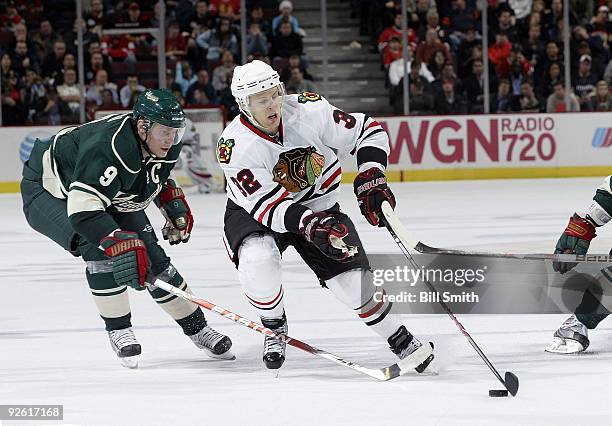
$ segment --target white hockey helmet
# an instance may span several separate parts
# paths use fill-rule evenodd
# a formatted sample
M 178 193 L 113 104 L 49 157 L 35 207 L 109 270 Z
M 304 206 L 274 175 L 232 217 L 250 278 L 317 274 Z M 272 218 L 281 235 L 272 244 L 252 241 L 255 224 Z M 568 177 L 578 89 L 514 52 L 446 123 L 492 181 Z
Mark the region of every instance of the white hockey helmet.
M 271 66 L 264 62 L 259 60 L 253 60 L 252 62 L 235 67 L 231 84 L 231 91 L 241 111 L 252 121 L 260 126 L 254 118 L 249 100 L 252 95 L 278 87 L 278 93 L 281 106 L 284 99 L 285 92 L 284 85 L 280 80 L 279 74 Z

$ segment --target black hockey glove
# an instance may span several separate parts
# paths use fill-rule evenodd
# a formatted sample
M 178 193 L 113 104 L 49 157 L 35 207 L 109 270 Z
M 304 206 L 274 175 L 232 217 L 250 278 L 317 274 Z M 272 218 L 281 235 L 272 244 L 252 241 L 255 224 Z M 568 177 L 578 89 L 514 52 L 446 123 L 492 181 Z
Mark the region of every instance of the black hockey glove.
M 358 174 L 354 181 L 354 190 L 361 212 L 370 224 L 374 226 L 384 227 L 384 223 L 380 220 L 382 216 L 381 206 L 384 201 L 387 201 L 394 210 L 396 204 L 395 197 L 391 190 L 387 184 L 387 178 L 381 170 L 375 167 L 371 168 Z
M 348 217 L 342 213 L 332 213 L 321 212 L 310 214 L 303 219 L 303 226 L 299 230 L 306 240 L 313 244 L 326 256 L 341 262 L 348 261 L 354 256 L 358 254 L 358 241 L 354 241 L 355 236 L 349 232 L 349 226 L 347 225 Z
M 144 290 L 145 280 L 149 271 L 149 262 L 145 245 L 136 232 L 122 231 L 115 231 L 112 235 L 102 238 L 99 245 L 104 249 L 104 253 L 113 260 L 112 270 L 114 279 L 117 285 L 127 285 L 132 287 L 137 290 Z
M 571 254 L 586 255 L 591 241 L 596 235 L 594 223 L 575 214 L 570 219 L 566 228 L 556 244 L 555 250 L 555 254 Z M 553 262 L 553 269 L 563 274 L 574 268 L 578 264 L 567 262 Z

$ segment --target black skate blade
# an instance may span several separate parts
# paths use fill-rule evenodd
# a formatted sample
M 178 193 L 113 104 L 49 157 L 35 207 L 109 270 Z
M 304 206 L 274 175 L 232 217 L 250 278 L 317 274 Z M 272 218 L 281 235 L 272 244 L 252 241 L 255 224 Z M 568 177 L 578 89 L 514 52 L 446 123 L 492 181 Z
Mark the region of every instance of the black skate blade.
M 519 386 L 519 381 L 517 376 L 510 372 L 506 372 L 505 375 L 505 379 L 504 383 L 506 387 L 506 388 L 510 393 L 512 396 L 516 396 Z

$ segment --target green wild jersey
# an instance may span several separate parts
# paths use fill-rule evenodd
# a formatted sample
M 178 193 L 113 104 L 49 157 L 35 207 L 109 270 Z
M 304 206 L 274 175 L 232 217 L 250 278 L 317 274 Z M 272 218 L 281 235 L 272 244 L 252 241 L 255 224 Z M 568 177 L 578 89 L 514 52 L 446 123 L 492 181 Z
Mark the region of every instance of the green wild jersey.
M 90 242 L 97 245 L 101 238 L 119 228 L 109 213 L 142 211 L 151 203 L 160 191 L 163 183 L 167 180 L 179 156 L 182 144 L 178 144 L 172 147 L 165 158 L 151 157 L 145 160 L 141 148 L 131 114 L 114 114 L 80 126 L 65 128 L 49 140 L 38 141 L 31 155 L 39 156 L 42 163 L 42 177 L 43 187 L 56 198 L 67 199 L 67 212 L 74 230 L 85 237 Z

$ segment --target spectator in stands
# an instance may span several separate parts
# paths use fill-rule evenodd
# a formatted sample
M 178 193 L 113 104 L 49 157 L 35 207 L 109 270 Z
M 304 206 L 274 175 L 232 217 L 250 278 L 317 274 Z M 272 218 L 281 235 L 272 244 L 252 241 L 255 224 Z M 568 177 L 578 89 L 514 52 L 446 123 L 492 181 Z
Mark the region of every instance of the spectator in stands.
M 220 18 L 218 21 L 217 28 L 208 30 L 198 36 L 196 40 L 197 44 L 206 52 L 206 59 L 208 62 L 209 69 L 217 62 L 221 59 L 223 52 L 228 51 L 234 55 L 238 55 L 238 41 L 235 35 L 232 33 L 230 20 L 226 18 Z
M 436 31 L 432 29 L 427 31 L 425 40 L 419 43 L 416 53 L 416 57 L 420 62 L 429 63 L 435 54 L 436 51 L 442 51 L 448 62 L 452 62 L 452 57 L 448 49 L 439 39 Z
M 420 115 L 424 115 L 431 114 L 434 109 L 434 101 L 433 97 L 429 92 L 425 92 L 423 84 L 421 81 L 416 81 L 410 84 L 410 96 L 409 100 L 410 104 L 410 110 L 411 114 Z
M 18 42 L 22 41 L 26 43 L 27 47 L 30 52 L 36 52 L 36 46 L 33 40 L 28 33 L 27 27 L 24 20 L 20 22 L 15 24 L 13 28 L 13 39 L 10 47 L 15 48 L 17 43 Z
M 444 82 L 452 81 L 454 85 L 454 91 L 460 94 L 464 92 L 461 81 L 460 83 L 455 72 L 453 64 L 451 62 L 447 62 L 444 66 L 441 73 L 432 84 L 432 88 L 435 93 L 441 93 L 443 90 L 442 85 L 443 87 Z
M 510 72 L 507 76 L 511 83 L 511 89 L 512 95 L 518 96 L 517 95 L 521 94 L 522 88 L 522 84 L 527 80 L 527 76 L 521 64 L 517 58 L 510 64 Z
M 509 8 L 500 8 L 498 15 L 497 28 L 497 32 L 503 32 L 511 43 L 515 43 L 519 41 L 518 38 L 518 30 L 516 26 L 515 18 Z
M 195 10 L 192 9 L 191 14 L 188 14 L 186 20 L 184 17 L 183 20 L 187 21 L 187 25 L 184 28 L 181 23 L 181 31 L 192 32 L 192 37 L 196 38 L 202 32 L 215 28 L 216 22 L 216 15 L 211 12 L 207 1 L 200 0 L 196 2 Z M 178 12 L 178 6 L 176 12 L 177 19 L 181 22 L 181 14 Z M 186 2 L 190 4 L 189 0 Z
M 251 22 L 247 36 L 247 55 L 253 55 L 258 54 L 263 55 L 267 55 L 269 48 L 267 39 L 265 34 L 261 31 L 259 23 Z
M 271 56 L 274 57 L 288 58 L 295 53 L 301 57 L 303 53 L 303 47 L 302 38 L 296 33 L 292 31 L 291 23 L 286 20 L 281 22 L 279 29 L 279 34 L 273 39 L 271 52 Z
M 102 104 L 102 93 L 104 89 L 109 89 L 111 92 L 113 97 L 114 103 L 119 103 L 116 84 L 108 81 L 108 73 L 103 69 L 99 69 L 96 73 L 95 81 L 90 85 L 86 93 L 86 99 L 88 102 L 92 102 L 99 106 Z
M 291 28 L 293 33 L 299 34 L 299 25 L 298 21 L 296 17 L 292 15 L 293 7 L 292 2 L 288 0 L 284 0 L 280 2 L 279 7 L 280 14 L 272 19 L 272 33 L 273 37 L 278 36 L 281 23 L 284 21 L 290 22 Z
M 239 114 L 239 109 L 234 97 L 232 95 L 230 87 L 233 74 L 233 70 L 226 75 L 225 80 L 228 82 L 225 88 L 219 92 L 219 102 L 225 109 L 227 116 L 228 120 L 231 120 Z
M 541 38 L 541 25 L 534 25 L 529 27 L 528 33 L 528 37 L 522 42 L 522 51 L 524 55 L 531 64 L 533 68 L 537 62 L 541 54 L 544 50 L 544 44 Z
M 441 50 L 437 50 L 434 54 L 430 61 L 427 65 L 427 67 L 434 77 L 435 79 L 439 79 L 445 64 L 450 63 L 446 58 L 444 54 Z
M 12 68 L 20 75 L 25 75 L 25 71 L 28 69 L 32 69 L 37 72 L 39 71 L 39 67 L 38 62 L 34 53 L 30 52 L 25 41 L 18 41 L 16 44 L 12 59 Z
M 552 0 L 550 8 L 545 14 L 543 18 L 543 22 L 545 26 L 547 32 L 549 32 L 551 28 L 556 26 L 558 21 L 563 19 L 563 7 L 562 0 Z
M 222 64 L 214 69 L 212 79 L 212 85 L 217 92 L 219 92 L 226 88 L 229 83 L 227 80 L 227 76 L 228 76 L 231 70 L 232 74 L 236 65 L 234 57 L 230 51 L 224 51 L 222 59 Z
M 1 76 L 0 81 L 3 83 L 8 78 L 8 74 L 12 69 L 12 61 L 11 56 L 7 53 L 5 53 L 1 56 L 0 61 L 0 68 Z
M 526 112 L 530 112 L 537 113 L 542 109 L 540 101 L 535 94 L 533 88 L 533 84 L 528 80 L 523 81 L 520 87 L 520 94 L 517 100 L 517 111 L 525 113 Z
M 471 28 L 466 31 L 465 36 L 459 45 L 458 50 L 455 56 L 457 65 L 457 73 L 459 78 L 463 79 L 467 77 L 471 71 L 473 59 L 472 58 L 472 52 L 475 46 L 481 46 L 482 41 L 477 39 L 476 29 Z
M 562 72 L 561 65 L 557 62 L 552 62 L 549 66 L 548 72 L 544 80 L 544 84 L 540 84 L 540 95 L 543 99 L 547 99 L 553 93 L 553 89 L 554 85 L 562 79 Z
M 484 66 L 482 60 L 477 60 L 472 63 L 472 72 L 468 78 L 465 81 L 464 85 L 466 97 L 469 103 L 469 112 L 474 113 L 482 113 L 484 110 L 483 102 L 484 96 Z
M 427 83 L 432 83 L 435 79 L 425 64 L 417 60 L 412 62 L 411 55 L 411 49 L 407 49 L 408 56 L 408 60 L 406 64 L 406 71 L 410 74 L 414 66 L 416 75 L 425 78 Z M 402 58 L 401 58 L 391 63 L 388 75 L 389 81 L 392 86 L 396 86 L 400 84 L 400 82 L 404 75 L 404 63 Z
M 288 64 L 285 66 L 280 74 L 281 81 L 286 84 L 291 77 L 291 70 L 295 67 L 299 67 L 302 71 L 305 80 L 306 79 L 312 81 L 314 80 L 313 76 L 309 73 L 304 65 L 301 61 L 299 55 L 291 55 L 288 60 Z
M 379 52 L 384 52 L 384 50 L 387 45 L 394 36 L 400 40 L 402 39 L 402 31 L 401 27 L 402 23 L 402 17 L 401 13 L 395 15 L 394 24 L 386 28 L 385 28 L 378 38 L 378 48 Z M 408 28 L 407 42 L 411 45 L 416 45 L 417 41 L 416 33 L 412 28 Z
M 64 79 L 63 84 L 57 86 L 57 91 L 59 96 L 61 100 L 65 102 L 72 111 L 76 114 L 79 112 L 81 97 L 80 89 L 77 85 L 77 75 L 75 69 L 67 69 L 64 74 Z
M 426 25 L 422 25 L 418 28 L 417 35 L 417 40 L 423 40 L 426 36 L 426 32 L 430 29 L 435 30 L 441 42 L 448 43 L 448 34 L 446 30 L 440 25 L 440 18 L 435 6 L 427 11 L 426 18 Z
M 92 54 L 90 58 L 90 62 L 85 68 L 85 82 L 89 82 L 93 80 L 96 76 L 97 72 L 100 70 L 104 70 L 108 73 L 104 66 L 104 60 L 101 52 L 97 52 Z
M 402 45 L 399 38 L 394 36 L 389 40 L 388 44 L 384 47 L 383 52 L 383 64 L 386 70 L 388 69 L 391 63 L 396 60 L 402 58 L 403 53 L 402 52 Z
M 464 36 L 468 29 L 477 27 L 477 23 L 475 17 L 475 9 L 473 5 L 467 6 L 465 0 L 454 0 L 452 3 L 452 9 L 449 17 L 450 19 L 450 27 L 452 32 L 449 37 L 452 46 L 457 47 L 459 46 Z
M 42 62 L 47 55 L 53 50 L 54 42 L 60 37 L 54 32 L 53 28 L 49 19 L 44 18 L 40 21 L 38 34 L 33 37 L 33 41 L 36 47 L 37 56 L 38 60 Z
M 219 17 L 226 18 L 233 22 L 234 21 L 238 21 L 240 18 L 239 11 L 240 13 L 240 0 L 211 0 L 211 4 L 215 9 Z
M 21 99 L 24 106 L 27 111 L 27 122 L 32 123 L 34 120 L 34 116 L 40 103 L 45 101 L 46 97 L 46 90 L 41 78 L 34 70 L 28 69 L 25 75 L 23 88 L 21 90 Z
M 123 18 L 121 22 L 115 23 L 116 27 L 127 28 L 150 28 L 151 26 L 150 20 L 146 16 L 142 14 L 140 6 L 138 2 L 131 2 L 128 6 L 127 11 Z
M 173 61 L 182 59 L 186 56 L 187 52 L 187 39 L 180 31 L 180 27 L 178 21 L 172 21 L 168 26 L 166 34 L 165 46 L 166 50 L 166 58 Z
M 597 84 L 595 93 L 589 97 L 589 102 L 587 106 L 587 111 L 612 111 L 612 96 L 610 92 L 608 83 L 604 80 L 600 80 Z
M 596 76 L 591 71 L 591 56 L 587 55 L 580 56 L 578 72 L 574 76 L 572 84 L 575 93 L 578 98 L 581 108 L 581 110 L 589 110 L 590 95 L 593 93 L 598 80 Z
M 558 45 L 554 41 L 550 41 L 546 43 L 545 55 L 540 59 L 538 61 L 535 67 L 535 72 L 534 77 L 537 85 L 543 84 L 545 80 L 546 74 L 549 68 L 551 63 L 556 62 L 562 65 L 563 61 Z
M 112 91 L 109 89 L 103 89 L 101 93 L 102 94 L 101 98 L 103 102 L 99 105 L 99 109 L 104 110 L 111 110 L 116 109 L 119 105 L 114 100 Z
M 510 93 L 510 83 L 508 79 L 501 79 L 498 84 L 497 93 L 492 96 L 490 106 L 490 113 L 506 113 L 514 109 L 513 102 L 514 97 Z
M 591 19 L 590 22 L 591 32 L 601 33 L 608 34 L 612 33 L 612 23 L 610 20 L 610 13 L 609 9 L 607 5 L 602 5 L 598 7 L 597 12 Z
M 94 27 L 95 27 L 93 31 L 99 33 L 105 23 L 105 19 L 104 8 L 102 0 L 91 0 L 89 11 L 85 13 L 84 20 L 87 21 L 92 20 L 94 23 Z
M 217 103 L 215 89 L 210 81 L 208 70 L 203 69 L 197 72 L 197 80 L 190 85 L 186 93 L 185 100 L 188 104 L 212 104 Z M 194 93 L 196 90 L 206 97 L 206 102 L 202 103 L 201 101 L 202 97 L 198 102 Z M 231 55 L 228 51 L 227 55 Z M 224 67 L 217 67 L 220 69 Z
M 62 74 L 64 74 L 67 69 L 72 69 L 76 70 L 77 65 L 75 56 L 71 53 L 66 53 L 64 56 L 62 63 Z
M 130 101 L 132 98 L 133 93 L 143 93 L 146 89 L 143 85 L 139 84 L 139 80 L 138 75 L 134 74 L 132 75 L 128 75 L 125 85 L 121 88 L 119 93 L 121 105 L 125 108 L 131 107 L 130 105 Z
M 546 112 L 550 113 L 559 112 L 567 112 L 565 101 L 565 84 L 563 80 L 561 80 L 554 84 L 553 89 L 553 93 L 548 97 L 547 101 Z M 572 92 L 569 94 L 570 106 L 569 111 L 574 112 L 580 111 L 580 105 L 576 97 Z
M 497 71 L 501 77 L 507 77 L 509 70 L 509 59 L 511 54 L 512 46 L 505 33 L 501 32 L 496 35 L 496 41 L 493 45 L 489 46 L 489 59 L 491 64 L 495 66 Z
M 527 18 L 532 9 L 533 5 L 533 0 L 508 0 L 508 4 L 513 11 L 517 21 L 521 21 Z
M 435 109 L 436 113 L 441 115 L 464 114 L 467 112 L 465 101 L 455 90 L 455 81 L 451 80 L 444 80 L 442 83 L 442 89 L 435 99 Z
M 286 87 L 288 95 L 289 94 L 308 92 L 317 92 L 318 90 L 317 86 L 311 81 L 305 79 L 301 69 L 298 67 L 294 67 L 291 71 L 291 77 L 288 82 Z
M 16 8 L 13 2 L 9 2 L 6 6 L 5 12 L 0 16 L 0 22 L 3 27 L 7 27 L 11 32 L 14 28 L 14 25 L 21 23 L 23 19 L 18 13 Z
M 20 89 L 18 83 L 18 74 L 13 70 L 10 69 L 2 81 L 2 111 L 3 125 L 14 125 L 23 124 L 27 115 L 27 113 L 22 102 Z
M 591 56 L 591 71 L 599 78 L 601 78 L 610 57 L 610 53 L 606 35 L 603 39 L 593 33 L 593 35 L 589 34 L 585 27 L 581 26 L 575 26 L 572 31 L 574 41 L 577 45 L 577 48 L 572 50 L 572 57 L 578 60 L 581 56 L 586 55 Z
M 47 90 L 46 102 L 41 103 L 36 115 L 36 124 L 59 125 L 63 123 L 67 123 L 72 121 L 71 118 L 73 114 L 67 104 L 60 99 L 55 88 L 53 86 Z
M 176 64 L 175 77 L 174 81 L 179 87 L 184 98 L 190 85 L 196 81 L 198 77 L 193 74 L 192 69 L 188 61 L 177 61 Z
M 59 39 L 53 43 L 53 50 L 44 60 L 42 66 L 42 76 L 47 79 L 53 79 L 59 74 L 63 68 L 63 63 L 64 57 L 66 53 L 66 46 L 63 40 Z
M 435 1 L 431 2 L 428 0 L 416 0 L 412 5 L 408 5 L 409 27 L 417 31 L 422 28 L 427 26 L 427 15 L 430 10 L 435 10 Z
M 248 24 L 257 23 L 259 24 L 261 31 L 265 34 L 268 39 L 272 39 L 273 36 L 271 23 L 269 20 L 265 19 L 263 9 L 261 5 L 257 4 L 253 6 L 253 7 L 250 13 L 250 19 L 248 20 Z

